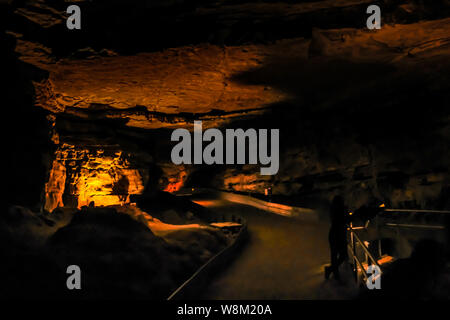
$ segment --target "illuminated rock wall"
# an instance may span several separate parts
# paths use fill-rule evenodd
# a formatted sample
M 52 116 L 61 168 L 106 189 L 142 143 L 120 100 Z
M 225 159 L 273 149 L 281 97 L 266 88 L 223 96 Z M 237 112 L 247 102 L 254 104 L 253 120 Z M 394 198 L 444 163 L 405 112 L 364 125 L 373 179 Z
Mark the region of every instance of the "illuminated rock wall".
M 45 188 L 46 196 L 45 209 L 49 211 L 61 206 L 80 207 L 89 205 L 93 202 L 94 206 L 119 205 L 129 203 L 129 195 L 142 193 L 144 189 L 144 184 L 142 174 L 138 168 L 133 168 L 120 150 L 101 148 L 82 149 L 67 145 L 63 145 L 56 152 L 49 178 Z
M 450 179 L 447 169 L 449 162 L 445 148 L 436 146 L 439 142 L 430 141 L 424 154 L 435 154 L 432 158 L 425 157 L 419 158 L 415 152 L 398 152 L 384 148 L 376 149 L 372 147 L 372 155 L 368 154 L 367 147 L 352 145 L 352 141 L 344 139 L 335 144 L 343 151 L 328 155 L 315 153 L 314 148 L 301 150 L 292 148 L 289 153 L 280 155 L 280 172 L 275 176 L 260 176 L 258 166 L 246 166 L 240 170 L 228 169 L 217 177 L 215 184 L 216 188 L 263 195 L 266 188 L 271 187 L 273 195 L 280 195 L 289 197 L 303 203 L 309 199 L 331 199 L 335 193 L 343 194 L 349 206 L 357 208 L 367 203 L 373 197 L 384 200 L 389 206 L 396 208 L 434 208 L 445 209 L 449 208 L 448 187 Z M 417 150 L 413 140 L 409 146 L 405 142 L 405 149 Z M 317 145 L 325 150 L 328 147 Z

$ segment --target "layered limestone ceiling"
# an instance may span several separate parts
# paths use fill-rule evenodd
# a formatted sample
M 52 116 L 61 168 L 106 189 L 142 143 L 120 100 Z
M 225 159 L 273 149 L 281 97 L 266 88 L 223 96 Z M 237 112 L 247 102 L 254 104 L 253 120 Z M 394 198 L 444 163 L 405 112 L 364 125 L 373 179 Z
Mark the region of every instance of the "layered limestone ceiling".
M 276 64 L 306 60 L 310 54 L 353 60 L 366 58 L 370 61 L 377 61 L 384 56 L 388 59 L 401 59 L 422 47 L 426 50 L 438 45 L 437 39 L 444 39 L 448 24 L 447 20 L 421 25 L 417 31 L 417 26 L 394 30 L 388 27 L 378 32 L 359 31 L 344 27 L 364 25 L 368 0 L 354 0 L 299 2 L 219 1 L 212 4 L 200 2 L 190 6 L 189 1 L 165 2 L 116 2 L 112 3 L 79 1 L 83 14 L 83 30 L 68 31 L 65 26 L 64 1 L 25 1 L 21 7 L 15 9 L 10 31 L 17 39 L 16 51 L 22 60 L 49 72 L 48 80 L 36 85 L 37 105 L 56 113 L 66 113 L 88 118 L 92 109 L 99 117 L 128 119 L 127 125 L 147 129 L 185 124 L 193 115 L 213 122 L 260 113 L 262 109 L 293 98 L 291 92 L 269 84 L 240 81 L 243 74 L 262 68 L 268 63 Z M 409 19 L 419 19 L 430 11 L 413 4 L 401 6 L 384 4 L 384 19 L 388 21 L 394 19 L 401 20 L 405 12 L 409 12 Z M 312 45 L 309 38 L 311 27 L 339 27 L 325 37 L 321 31 L 314 31 Z M 155 33 L 155 23 L 161 31 L 158 37 Z M 310 73 L 316 70 L 305 70 L 305 78 Z
M 131 56 L 103 57 L 90 60 L 69 60 L 61 61 L 50 67 L 50 75 L 47 89 L 52 91 L 53 97 L 49 99 L 44 90 L 39 96 L 38 105 L 55 112 L 70 112 L 71 108 L 85 109 L 96 104 L 107 105 L 114 109 L 122 110 L 139 106 L 149 112 L 129 112 L 132 120 L 128 125 L 146 128 L 153 128 L 151 115 L 165 114 L 172 115 L 183 113 L 205 114 L 214 110 L 219 110 L 226 114 L 238 113 L 242 111 L 253 111 L 286 98 L 286 94 L 263 85 L 245 85 L 232 81 L 232 76 L 261 65 L 264 57 L 276 50 L 276 47 L 266 48 L 257 46 L 222 48 L 215 46 L 198 46 L 166 50 L 162 52 L 141 54 Z M 126 111 L 120 114 L 126 117 Z
M 445 54 L 449 44 L 448 34 L 450 18 L 434 21 L 393 27 L 388 26 L 377 32 L 358 31 L 354 29 L 314 30 L 312 40 L 301 38 L 278 41 L 272 44 L 222 47 L 211 45 L 202 45 L 168 49 L 161 52 L 136 54 L 131 56 L 95 57 L 88 59 L 62 59 L 52 64 L 36 63 L 36 57 L 27 50 L 26 42 L 19 40 L 17 50 L 22 55 L 22 59 L 49 71 L 49 80 L 36 84 L 37 94 L 36 105 L 56 113 L 65 113 L 87 118 L 97 112 L 96 117 L 128 119 L 127 126 L 149 129 L 176 126 L 184 126 L 194 117 L 211 122 L 208 126 L 217 125 L 226 120 L 262 113 L 265 108 L 276 106 L 280 102 L 306 98 L 297 94 L 309 86 L 326 87 L 332 85 L 336 91 L 347 82 L 333 84 L 321 83 L 306 83 L 293 94 L 288 90 L 269 84 L 245 79 L 245 75 L 265 68 L 265 64 L 285 66 L 290 62 L 294 65 L 305 65 L 305 70 L 298 70 L 300 79 L 307 82 L 308 77 L 317 82 L 317 75 L 329 60 L 340 59 L 357 63 L 382 63 L 402 67 L 415 64 L 430 56 Z

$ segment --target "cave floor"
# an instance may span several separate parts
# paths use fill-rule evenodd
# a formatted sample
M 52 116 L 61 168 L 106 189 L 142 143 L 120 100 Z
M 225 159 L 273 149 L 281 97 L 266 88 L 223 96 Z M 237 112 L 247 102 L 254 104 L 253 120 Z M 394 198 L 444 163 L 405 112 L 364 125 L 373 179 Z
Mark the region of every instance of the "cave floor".
M 350 269 L 344 271 L 344 282 L 339 284 L 333 280 L 324 281 L 323 267 L 329 263 L 328 232 L 328 226 L 325 222 L 313 223 L 295 220 L 273 214 L 245 205 L 236 204 L 223 200 L 218 200 L 210 203 L 210 209 L 220 213 L 236 214 L 245 218 L 248 224 L 249 238 L 248 242 L 241 251 L 225 270 L 219 273 L 205 290 L 201 298 L 222 300 L 249 299 L 349 299 L 357 295 L 357 289 L 350 277 Z

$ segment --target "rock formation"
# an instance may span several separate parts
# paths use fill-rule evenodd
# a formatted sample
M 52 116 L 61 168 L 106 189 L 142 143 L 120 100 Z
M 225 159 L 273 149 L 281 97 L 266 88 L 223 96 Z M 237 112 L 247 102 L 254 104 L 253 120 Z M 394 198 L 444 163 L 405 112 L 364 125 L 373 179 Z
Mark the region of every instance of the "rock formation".
M 44 208 L 52 211 L 55 207 L 128 203 L 130 194 L 140 194 L 151 179 L 155 189 L 175 191 L 184 185 L 199 185 L 262 194 L 267 186 L 286 201 L 311 202 L 326 200 L 337 190 L 344 192 L 355 206 L 374 195 L 395 206 L 448 207 L 448 164 L 449 115 L 444 106 L 448 103 L 449 5 L 445 0 L 425 4 L 421 1 L 377 1 L 383 11 L 383 28 L 378 31 L 363 31 L 368 0 L 271 2 L 247 1 L 242 3 L 226 0 L 211 3 L 203 2 L 79 1 L 83 14 L 83 29 L 69 31 L 65 26 L 65 1 L 13 1 L 6 16 L 2 41 L 6 44 L 3 61 L 11 69 L 9 80 L 16 87 L 8 93 L 10 119 L 21 119 L 12 136 L 16 137 L 7 150 L 17 171 L 9 177 L 16 181 L 38 173 L 42 177 L 31 179 L 29 187 L 33 186 L 33 197 L 15 196 L 25 189 L 15 182 L 10 195 L 11 203 L 23 201 L 37 203 L 42 192 L 46 198 Z M 206 127 L 246 127 L 283 128 L 279 175 L 263 178 L 252 166 L 216 167 L 175 167 L 170 160 L 170 130 L 179 127 L 191 127 L 194 119 L 201 119 Z M 40 166 L 42 156 L 49 147 L 46 136 L 49 129 L 55 148 Z M 162 173 L 152 176 L 149 168 L 156 166 Z M 27 141 L 29 136 L 39 137 L 39 143 Z M 215 178 L 200 181 L 207 173 Z

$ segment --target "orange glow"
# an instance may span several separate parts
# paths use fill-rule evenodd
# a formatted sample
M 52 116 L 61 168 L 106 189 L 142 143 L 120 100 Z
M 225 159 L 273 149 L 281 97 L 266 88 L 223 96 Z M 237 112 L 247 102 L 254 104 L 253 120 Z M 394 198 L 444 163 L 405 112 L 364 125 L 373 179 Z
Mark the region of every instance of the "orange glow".
M 178 182 L 173 182 L 168 184 L 164 190 L 164 191 L 169 192 L 175 192 L 179 190 L 183 185 L 184 182 L 182 181 L 176 181 Z
M 118 212 L 124 213 L 129 215 L 140 222 L 143 223 L 157 236 L 163 237 L 168 235 L 173 232 L 190 229 L 211 229 L 212 227 L 216 228 L 231 227 L 235 227 L 242 226 L 242 224 L 234 222 L 213 222 L 208 225 L 195 223 L 191 224 L 182 224 L 178 225 L 170 224 L 164 222 L 158 219 L 143 211 L 139 208 L 133 204 L 130 204 L 125 206 L 117 206 L 115 207 Z
M 180 171 L 180 172 L 174 175 L 169 177 L 169 181 L 167 185 L 164 189 L 164 191 L 169 192 L 174 192 L 178 191 L 182 188 L 187 177 L 187 172 L 185 171 Z
M 221 228 L 226 227 L 242 226 L 242 224 L 233 222 L 215 222 L 217 223 L 212 223 L 209 225 Z
M 384 256 L 376 262 L 378 262 L 378 264 L 382 265 L 382 264 L 391 262 L 393 261 L 393 257 L 388 255 Z
M 223 187 L 228 188 L 231 186 L 233 190 L 237 191 L 246 192 L 257 192 L 264 193 L 264 191 L 267 187 L 267 183 L 260 175 L 252 173 L 252 174 L 232 173 L 230 176 L 225 176 L 224 178 Z
M 171 232 L 188 229 L 203 229 L 207 228 L 207 226 L 196 224 L 177 225 L 169 224 L 163 222 L 153 217 L 151 221 L 150 219 L 147 224 L 148 226 L 155 235 L 159 236 L 163 236 Z
M 64 205 L 62 197 L 65 186 L 66 178 L 66 167 L 59 162 L 55 160 L 52 165 L 52 170 L 51 168 L 49 179 L 45 186 L 46 201 L 44 206 L 45 210 L 50 211 L 57 207 L 61 207 Z
M 68 60 L 56 66 L 50 76 L 49 84 L 37 86 L 37 104 L 52 111 L 60 111 L 68 106 L 86 110 L 92 103 L 107 104 L 118 110 L 135 106 L 147 106 L 149 110 L 155 110 L 165 113 L 191 112 L 196 113 L 208 112 L 213 108 L 228 111 L 247 109 L 253 110 L 282 100 L 287 94 L 265 85 L 245 85 L 236 81 L 230 81 L 231 77 L 259 66 L 261 61 L 268 55 L 278 54 L 279 49 L 276 45 L 246 46 L 244 51 L 242 47 L 226 47 L 210 45 L 203 45 L 196 47 L 192 46 L 173 48 L 159 52 L 143 53 L 131 56 L 99 57 L 92 61 L 86 59 L 74 61 Z M 126 115 L 131 118 L 127 125 L 145 128 L 154 128 L 160 126 L 167 126 L 168 122 L 162 124 L 141 114 Z M 164 86 L 159 85 L 158 79 L 164 79 Z M 26 49 L 22 45 L 19 49 Z
M 64 145 L 64 149 L 58 150 L 50 174 L 49 180 L 46 186 L 46 198 L 45 209 L 49 211 L 65 205 L 78 207 L 87 206 L 92 203 L 96 206 L 121 205 L 129 203 L 129 195 L 142 193 L 144 188 L 142 178 L 138 169 L 130 168 L 130 164 L 122 155 L 122 151 L 107 152 L 106 155 L 104 150 L 83 150 L 77 149 L 72 146 Z M 63 203 L 63 195 L 67 198 L 71 199 L 70 203 Z
M 377 262 L 380 266 L 384 264 L 392 262 L 395 259 L 391 256 L 387 255 L 383 255 L 381 259 L 377 260 Z M 363 262 L 362 265 L 363 266 L 365 270 L 367 270 L 369 266 L 366 262 Z M 360 271 L 361 271 L 359 267 L 358 269 Z
M 216 200 L 192 200 L 192 202 L 193 202 L 200 205 L 204 207 L 211 207 L 217 204 L 218 201 Z
M 169 224 L 162 221 L 158 219 L 153 217 L 146 212 L 143 211 L 134 205 L 129 205 L 125 206 L 116 207 L 117 211 L 127 214 L 131 216 L 135 219 L 143 223 L 157 236 L 162 237 L 176 231 L 190 229 L 206 229 L 211 227 L 206 225 L 196 224 L 185 224 L 179 225 Z

